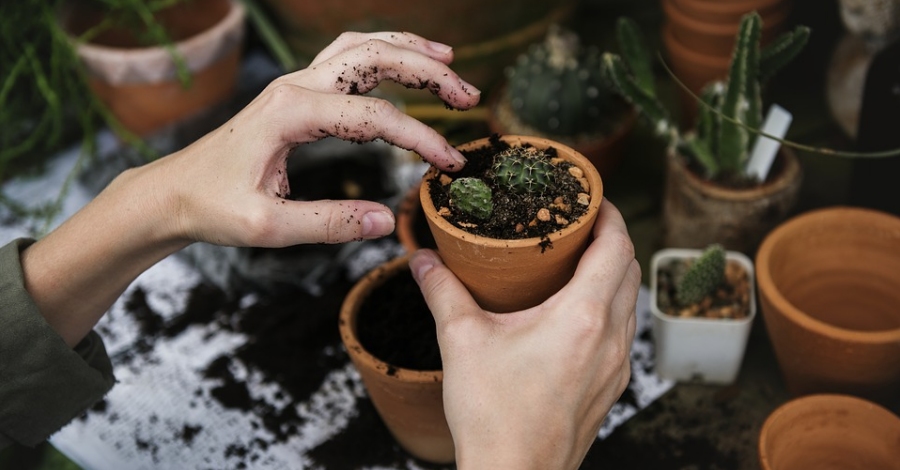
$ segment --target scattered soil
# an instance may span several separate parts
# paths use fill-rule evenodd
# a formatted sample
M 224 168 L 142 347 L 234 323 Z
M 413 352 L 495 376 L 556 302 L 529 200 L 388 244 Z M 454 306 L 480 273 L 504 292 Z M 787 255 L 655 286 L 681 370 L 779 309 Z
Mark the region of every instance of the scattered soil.
M 435 323 L 418 286 L 413 279 L 409 270 L 403 270 L 386 280 L 380 287 L 373 290 L 360 307 L 357 326 L 359 340 L 363 347 L 375 356 L 391 365 L 409 369 L 429 371 L 443 369 L 437 340 Z
M 691 264 L 694 260 L 674 260 L 669 264 L 660 266 L 658 274 L 657 288 L 658 306 L 662 312 L 671 316 L 693 318 L 743 319 L 749 315 L 750 295 L 750 281 L 748 272 L 740 263 L 730 260 L 726 262 L 725 279 L 720 287 L 713 293 L 704 298 L 701 302 L 686 306 L 677 304 L 675 300 L 675 278 Z
M 546 239 L 548 235 L 563 228 L 586 212 L 587 205 L 578 203 L 578 193 L 586 193 L 581 184 L 568 170 L 575 166 L 568 162 L 561 162 L 555 165 L 549 186 L 542 193 L 520 194 L 508 191 L 494 182 L 492 168 L 494 155 L 511 147 L 500 139 L 498 134 L 493 134 L 487 146 L 462 152 L 468 161 L 461 171 L 450 173 L 443 173 L 445 182 L 462 177 L 477 177 L 485 181 L 492 191 L 494 203 L 494 209 L 489 220 L 483 221 L 456 210 L 449 196 L 449 184 L 442 184 L 439 177 L 428 181 L 431 196 L 436 208 L 447 208 L 450 213 L 444 217 L 455 226 L 477 235 L 500 239 L 520 239 L 536 237 Z M 549 211 L 549 216 L 542 220 L 537 217 L 541 209 Z M 556 157 L 556 149 L 550 148 L 545 151 L 551 159 Z

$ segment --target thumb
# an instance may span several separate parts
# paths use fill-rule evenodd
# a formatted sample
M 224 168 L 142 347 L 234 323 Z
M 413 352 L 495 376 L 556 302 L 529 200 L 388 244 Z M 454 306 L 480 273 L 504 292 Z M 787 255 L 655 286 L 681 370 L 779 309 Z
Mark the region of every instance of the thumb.
M 455 316 L 463 315 L 467 312 L 478 311 L 480 308 L 462 283 L 443 263 L 437 252 L 429 249 L 420 249 L 412 255 L 409 262 L 411 273 L 418 284 L 439 330 Z

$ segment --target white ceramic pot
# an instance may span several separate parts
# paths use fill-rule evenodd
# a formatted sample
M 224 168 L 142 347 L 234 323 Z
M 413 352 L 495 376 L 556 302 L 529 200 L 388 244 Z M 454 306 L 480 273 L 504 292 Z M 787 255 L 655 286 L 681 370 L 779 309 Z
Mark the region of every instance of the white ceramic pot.
M 657 300 L 658 268 L 675 259 L 699 257 L 703 250 L 670 248 L 657 251 L 652 258 L 650 277 L 650 305 L 653 316 L 653 330 L 657 372 L 661 378 L 685 382 L 697 382 L 713 384 L 730 384 L 735 380 L 740 369 L 753 320 L 757 311 L 753 262 L 744 254 L 734 251 L 726 251 L 726 259 L 738 262 L 747 270 L 749 276 L 750 294 L 749 314 L 743 319 L 680 318 L 667 315 L 659 308 Z

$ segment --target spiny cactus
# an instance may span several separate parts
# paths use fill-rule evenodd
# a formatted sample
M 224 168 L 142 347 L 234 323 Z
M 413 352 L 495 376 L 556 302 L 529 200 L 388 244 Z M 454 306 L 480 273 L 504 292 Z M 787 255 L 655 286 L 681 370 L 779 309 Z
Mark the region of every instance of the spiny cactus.
M 615 89 L 653 122 L 656 132 L 669 140 L 669 144 L 685 153 L 704 168 L 707 178 L 745 176 L 745 167 L 758 130 L 763 122 L 760 86 L 779 69 L 788 63 L 802 50 L 809 38 L 810 29 L 802 25 L 782 35 L 764 49 L 760 49 L 761 18 L 755 11 L 742 18 L 728 76 L 725 82 L 717 81 L 707 85 L 699 98 L 716 112 L 701 105 L 695 132 L 685 135 L 679 134 L 678 127 L 656 95 L 649 59 L 642 36 L 636 24 L 629 18 L 620 18 L 617 25 L 617 38 L 623 55 L 607 53 L 603 57 L 603 70 Z
M 506 70 L 507 82 L 503 97 L 521 122 L 545 134 L 556 136 L 571 136 L 603 130 L 609 120 L 624 108 L 622 100 L 606 85 L 602 75 L 600 52 L 595 48 L 583 48 L 576 34 L 557 25 L 552 25 L 543 43 L 532 45 L 527 52 L 519 56 L 515 64 Z
M 542 192 L 550 184 L 552 165 L 546 153 L 533 147 L 513 147 L 495 155 L 493 163 L 493 169 L 496 180 L 503 186 L 507 187 L 518 193 Z
M 707 247 L 700 256 L 687 269 L 676 285 L 676 301 L 683 306 L 694 304 L 703 300 L 703 298 L 715 291 L 725 278 L 726 253 L 723 247 L 717 243 Z
M 481 220 L 487 220 L 493 211 L 492 191 L 481 179 L 470 177 L 462 177 L 454 180 L 450 186 L 449 192 L 452 204 L 463 212 Z

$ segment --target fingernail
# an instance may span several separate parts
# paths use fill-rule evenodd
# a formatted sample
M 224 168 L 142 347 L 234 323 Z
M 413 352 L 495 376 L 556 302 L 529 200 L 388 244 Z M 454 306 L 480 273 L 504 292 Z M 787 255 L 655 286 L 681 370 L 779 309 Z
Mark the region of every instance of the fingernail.
M 409 265 L 412 274 L 417 283 L 421 283 L 427 273 L 434 268 L 438 261 L 434 254 L 429 250 L 417 250 L 410 259 Z
M 394 228 L 394 218 L 392 213 L 381 211 L 374 211 L 363 214 L 362 221 L 362 236 L 365 238 L 378 238 L 390 234 Z
M 464 80 L 460 78 L 460 83 L 462 87 L 463 91 L 464 91 L 471 96 L 480 95 L 481 91 L 477 88 Z
M 432 41 L 428 41 L 428 44 L 431 49 L 437 52 L 445 54 L 452 51 L 452 47 L 448 45 L 438 42 Z
M 459 166 L 451 168 L 451 170 L 455 171 L 460 169 L 467 163 L 467 159 L 455 148 L 451 147 L 449 149 L 449 155 Z

